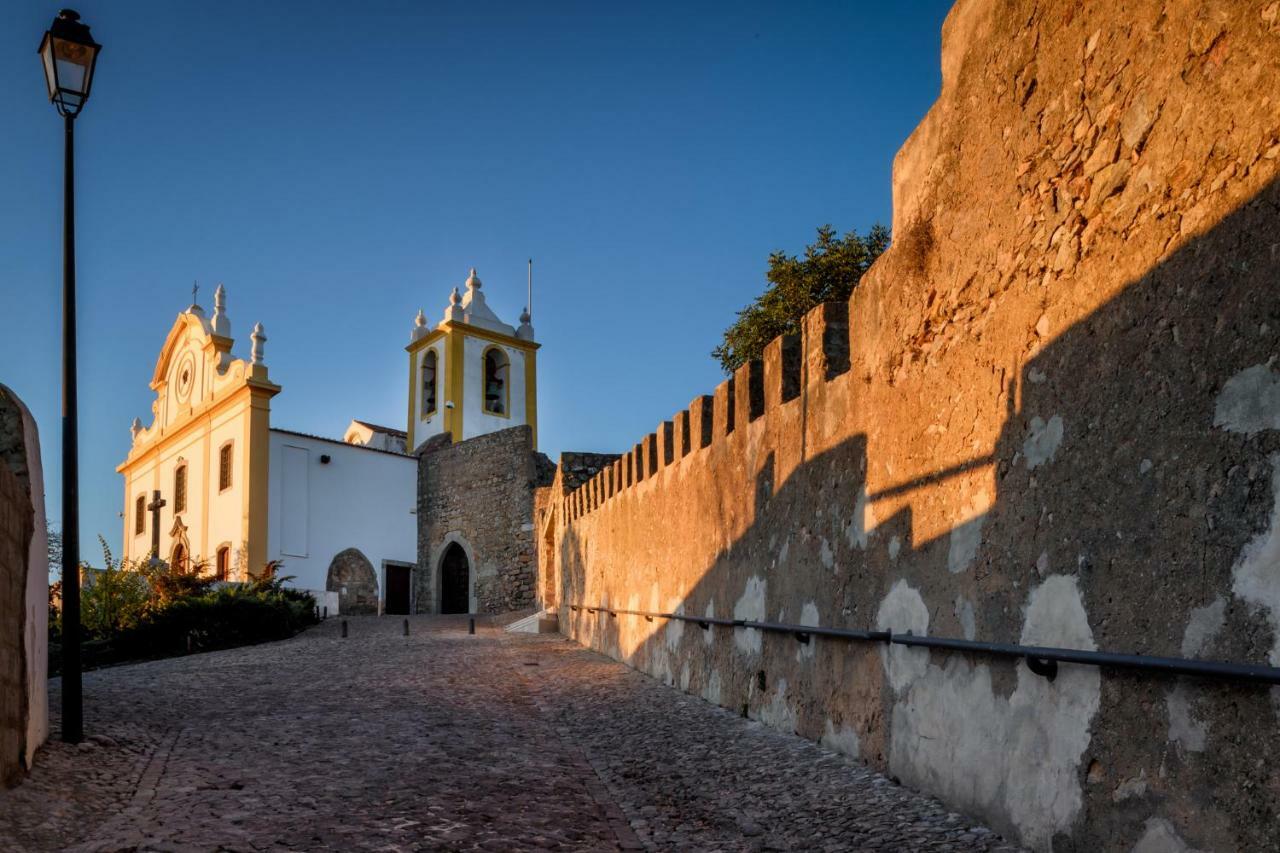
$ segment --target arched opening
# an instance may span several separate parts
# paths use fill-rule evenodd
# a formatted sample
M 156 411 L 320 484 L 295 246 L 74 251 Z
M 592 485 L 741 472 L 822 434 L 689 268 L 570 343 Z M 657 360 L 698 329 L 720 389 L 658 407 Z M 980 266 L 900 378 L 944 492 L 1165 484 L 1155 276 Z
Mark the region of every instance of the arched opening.
M 453 542 L 447 548 L 441 560 L 440 575 L 441 604 L 440 609 L 441 614 L 464 613 L 470 612 L 470 576 L 469 563 L 465 551 L 457 542 Z
M 188 558 L 185 546 L 180 542 L 174 546 L 171 556 L 170 565 L 171 571 L 176 574 L 186 574 L 188 571 Z
M 431 349 L 425 354 L 422 364 L 422 400 L 421 413 L 423 417 L 433 414 L 437 407 L 437 377 L 438 357 L 435 350 Z
M 490 347 L 484 353 L 484 411 L 490 414 L 509 415 L 509 391 L 507 382 L 510 363 L 506 353 L 499 347 Z

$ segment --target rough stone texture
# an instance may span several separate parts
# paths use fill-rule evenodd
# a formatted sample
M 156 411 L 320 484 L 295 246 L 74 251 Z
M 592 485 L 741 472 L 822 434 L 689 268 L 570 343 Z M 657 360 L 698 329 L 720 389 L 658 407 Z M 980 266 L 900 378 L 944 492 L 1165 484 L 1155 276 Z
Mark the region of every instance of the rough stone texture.
M 359 614 L 378 613 L 379 593 L 377 573 L 368 558 L 358 548 L 347 548 L 334 556 L 327 571 L 326 590 L 338 593 L 340 614 Z
M 42 472 L 34 421 L 16 396 L 0 384 L 0 787 L 16 783 L 47 735 L 46 663 L 47 659 L 47 559 Z
M 465 634 L 465 617 L 410 617 L 411 636 L 401 636 L 401 618 L 355 617 L 345 640 L 333 619 L 288 641 L 86 673 L 86 744 L 50 743 L 24 785 L 0 794 L 0 849 L 25 851 L 222 850 L 515 851 L 1012 850 L 996 833 L 831 751 L 666 689 L 649 678 L 558 638 L 509 634 L 481 625 L 475 636 Z
M 807 317 L 799 353 L 782 341 L 715 391 L 711 443 L 597 501 L 591 481 L 565 497 L 554 542 L 562 605 L 577 603 L 1073 647 L 1280 664 L 1280 292 L 1280 98 L 1280 2 L 1078 4 L 1069 0 L 963 0 L 944 26 L 942 95 L 895 159 L 894 243 L 842 310 L 824 307 Z M 1152 831 L 1199 850 L 1275 849 L 1280 843 L 1280 690 L 1065 666 L 1052 684 L 1003 659 L 817 639 L 807 648 L 787 636 L 561 610 L 561 626 L 574 637 L 686 690 L 784 730 L 823 740 L 985 819 L 1036 849 L 1130 849 Z
M 456 540 L 468 554 L 476 613 L 497 613 L 524 609 L 534 606 L 537 557 L 534 530 L 534 493 L 551 473 L 542 456 L 533 451 L 531 429 L 525 425 L 479 436 L 459 443 L 430 442 L 420 449 L 418 488 L 418 560 L 416 606 L 417 612 L 438 612 L 440 600 L 439 569 L 446 545 Z

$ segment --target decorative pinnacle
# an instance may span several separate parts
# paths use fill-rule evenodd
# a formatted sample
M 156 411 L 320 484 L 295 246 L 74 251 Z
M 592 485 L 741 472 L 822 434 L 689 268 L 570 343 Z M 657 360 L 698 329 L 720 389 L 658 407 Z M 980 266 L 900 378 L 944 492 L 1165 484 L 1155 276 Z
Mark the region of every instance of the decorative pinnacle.
M 457 306 L 460 302 L 460 296 L 459 291 L 456 286 L 452 291 L 450 297 L 450 304 Z
M 479 288 L 483 285 L 477 275 L 476 268 L 472 267 L 468 278 L 465 283 L 468 288 Z
M 252 345 L 251 350 L 251 365 L 259 365 L 263 364 L 263 345 L 267 339 L 265 335 L 263 326 L 260 322 L 255 324 L 251 334 Z
M 426 325 L 426 321 L 424 313 L 422 309 L 420 308 L 415 318 L 414 325 L 417 327 L 422 327 Z

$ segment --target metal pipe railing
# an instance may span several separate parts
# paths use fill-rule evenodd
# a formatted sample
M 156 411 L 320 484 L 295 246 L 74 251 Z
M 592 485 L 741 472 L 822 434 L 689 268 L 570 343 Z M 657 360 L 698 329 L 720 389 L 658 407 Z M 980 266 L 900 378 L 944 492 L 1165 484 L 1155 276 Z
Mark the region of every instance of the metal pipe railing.
M 1199 660 L 1027 645 L 991 643 L 960 639 L 919 636 L 909 633 L 814 626 L 633 610 L 569 604 L 570 610 L 591 613 L 606 613 L 615 618 L 620 614 L 643 617 L 648 621 L 662 619 L 696 623 L 706 631 L 712 626 L 754 629 L 766 632 L 788 634 L 806 645 L 815 636 L 856 641 L 883 642 L 907 646 L 948 650 L 1024 659 L 1031 671 L 1052 681 L 1056 678 L 1059 662 L 1151 672 L 1167 675 L 1180 675 L 1274 685 L 1280 684 L 1280 668 L 1259 664 Z

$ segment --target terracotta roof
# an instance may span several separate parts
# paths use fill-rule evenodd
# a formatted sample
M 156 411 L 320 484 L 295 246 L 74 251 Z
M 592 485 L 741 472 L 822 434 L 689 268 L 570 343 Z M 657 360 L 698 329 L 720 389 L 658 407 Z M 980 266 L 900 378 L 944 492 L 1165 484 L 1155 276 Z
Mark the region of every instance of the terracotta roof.
M 407 437 L 407 431 L 396 429 L 378 425 L 358 419 L 353 419 L 353 422 L 361 425 L 375 431 L 402 437 Z
M 297 431 L 271 427 L 269 431 L 296 436 L 370 452 L 380 453 L 405 458 L 413 458 L 411 454 L 371 447 L 366 445 L 349 443 L 341 440 Z

